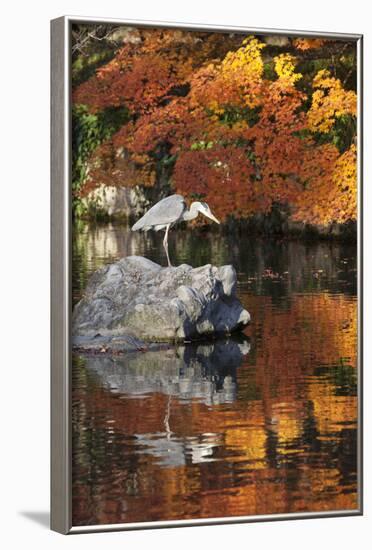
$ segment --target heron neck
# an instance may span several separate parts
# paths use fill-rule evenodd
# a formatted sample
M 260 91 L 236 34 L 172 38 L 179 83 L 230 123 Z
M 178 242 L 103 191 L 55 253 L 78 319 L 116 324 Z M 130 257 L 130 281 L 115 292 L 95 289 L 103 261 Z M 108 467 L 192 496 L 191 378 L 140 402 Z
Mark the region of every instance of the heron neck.
M 194 206 L 194 204 L 192 204 L 189 210 L 186 210 L 183 216 L 183 220 L 188 221 L 196 218 L 197 217 L 199 212 L 198 211 L 197 207 Z

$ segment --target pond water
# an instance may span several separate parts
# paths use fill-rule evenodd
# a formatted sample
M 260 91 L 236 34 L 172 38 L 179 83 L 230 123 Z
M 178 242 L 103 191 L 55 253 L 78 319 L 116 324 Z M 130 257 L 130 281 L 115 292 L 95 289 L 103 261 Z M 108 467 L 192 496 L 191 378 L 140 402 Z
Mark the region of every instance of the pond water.
M 173 230 L 170 236 L 170 254 L 174 264 L 189 263 L 195 267 L 206 263 L 235 265 L 238 275 L 238 295 L 252 317 L 252 323 L 239 338 L 119 356 L 91 356 L 73 355 L 72 396 L 73 448 L 73 525 L 84 525 L 316 511 L 352 510 L 357 508 L 357 281 L 355 245 L 330 242 L 311 243 L 251 237 L 247 234 L 227 236 L 222 233 L 193 230 Z M 81 224 L 75 228 L 73 242 L 73 302 L 78 301 L 92 272 L 99 267 L 125 256 L 138 253 L 166 266 L 161 235 L 132 233 L 124 226 L 110 224 L 95 226 Z

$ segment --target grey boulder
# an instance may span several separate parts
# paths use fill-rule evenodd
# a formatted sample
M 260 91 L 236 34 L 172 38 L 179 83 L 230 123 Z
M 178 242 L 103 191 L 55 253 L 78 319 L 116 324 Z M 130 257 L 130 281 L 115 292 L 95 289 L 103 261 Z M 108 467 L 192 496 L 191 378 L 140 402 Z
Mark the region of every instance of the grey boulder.
M 250 322 L 250 315 L 243 307 L 236 295 L 236 272 L 231 265 L 216 267 L 209 264 L 196 268 L 183 264 L 177 267 L 163 267 L 143 257 L 131 256 L 122 259 L 95 272 L 90 279 L 82 299 L 75 307 L 72 319 L 73 344 L 77 345 L 82 341 L 86 344 L 98 338 L 110 342 L 120 339 L 134 337 L 139 341 L 154 342 L 168 342 L 194 340 L 209 336 L 228 334 L 243 328 Z

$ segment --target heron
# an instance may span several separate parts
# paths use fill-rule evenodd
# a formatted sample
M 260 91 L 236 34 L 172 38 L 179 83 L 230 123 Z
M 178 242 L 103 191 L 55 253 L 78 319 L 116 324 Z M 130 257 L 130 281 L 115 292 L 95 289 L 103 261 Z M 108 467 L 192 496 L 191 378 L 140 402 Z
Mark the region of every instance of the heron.
M 199 212 L 216 223 L 220 224 L 219 220 L 213 215 L 207 203 L 197 201 L 192 203 L 189 209 L 184 198 L 181 195 L 175 194 L 161 200 L 149 209 L 132 227 L 132 231 L 142 230 L 147 231 L 153 229 L 156 231 L 165 230 L 163 243 L 169 267 L 172 267 L 169 256 L 168 247 L 168 234 L 171 227 L 178 222 L 185 221 L 189 221 L 197 218 Z

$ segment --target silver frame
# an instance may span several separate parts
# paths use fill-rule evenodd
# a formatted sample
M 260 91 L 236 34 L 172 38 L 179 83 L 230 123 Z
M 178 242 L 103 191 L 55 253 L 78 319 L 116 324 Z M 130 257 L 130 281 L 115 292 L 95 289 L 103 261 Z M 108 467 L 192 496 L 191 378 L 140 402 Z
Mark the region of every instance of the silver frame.
M 362 185 L 363 169 L 363 126 L 362 122 L 363 88 L 362 74 L 363 52 L 363 34 L 353 34 L 228 26 L 203 25 L 168 22 L 66 16 L 51 20 L 51 529 L 63 534 L 172 527 L 238 523 L 328 517 L 363 515 L 363 448 L 362 443 L 363 419 L 362 415 L 363 367 L 362 349 L 363 311 L 362 307 L 363 265 L 362 255 L 363 233 Z M 358 238 L 357 242 L 358 270 L 358 451 L 357 463 L 358 509 L 333 511 L 225 517 L 202 519 L 142 522 L 102 525 L 72 526 L 71 502 L 72 498 L 71 481 L 71 332 L 70 328 L 71 312 L 71 192 L 71 121 L 70 32 L 72 23 L 114 23 L 136 27 L 177 28 L 215 32 L 236 32 L 266 35 L 279 35 L 351 40 L 357 43 L 358 80 L 357 85 L 358 95 L 357 140 L 358 162 Z

